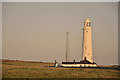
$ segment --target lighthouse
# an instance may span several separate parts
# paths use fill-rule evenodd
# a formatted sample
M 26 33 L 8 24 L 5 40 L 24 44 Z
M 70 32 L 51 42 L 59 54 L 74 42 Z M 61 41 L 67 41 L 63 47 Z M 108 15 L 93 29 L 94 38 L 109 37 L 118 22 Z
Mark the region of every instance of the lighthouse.
M 84 21 L 83 35 L 83 47 L 81 48 L 83 48 L 82 52 L 83 50 L 83 54 L 82 58 L 83 60 L 87 60 L 92 63 L 93 63 L 92 49 L 92 29 L 90 23 L 91 25 L 91 21 L 87 18 L 85 22 Z
M 82 61 L 78 62 L 77 63 L 74 59 L 73 62 L 69 62 L 68 59 L 69 49 L 69 45 L 68 45 L 69 43 L 68 38 L 68 34 L 69 34 L 67 31 L 67 37 L 66 44 L 67 42 L 66 51 L 66 62 L 62 62 L 61 66 L 64 67 L 97 67 L 97 65 L 94 61 L 93 63 L 92 49 L 92 29 L 90 23 L 91 25 L 91 21 L 87 18 L 84 23 L 83 33 L 83 37 L 82 52 L 83 56 L 82 57 Z

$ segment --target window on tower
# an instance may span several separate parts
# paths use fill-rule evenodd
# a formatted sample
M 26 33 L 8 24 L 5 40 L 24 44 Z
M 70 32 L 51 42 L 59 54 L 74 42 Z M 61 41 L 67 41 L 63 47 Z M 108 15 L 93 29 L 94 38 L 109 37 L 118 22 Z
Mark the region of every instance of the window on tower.
M 87 49 L 87 47 L 84 48 Z
M 90 27 L 90 22 L 89 23 L 88 21 L 87 26 Z

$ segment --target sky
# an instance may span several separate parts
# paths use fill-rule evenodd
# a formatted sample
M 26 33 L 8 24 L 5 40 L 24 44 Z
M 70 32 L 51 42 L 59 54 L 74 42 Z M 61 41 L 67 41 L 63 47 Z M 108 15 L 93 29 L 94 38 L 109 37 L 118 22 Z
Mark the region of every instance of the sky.
M 1 19 L 2 15 L 2 2 L 0 0 L 0 59 L 2 59 L 2 17 Z M 0 80 L 2 77 L 2 64 L 1 66 L 2 62 L 0 60 Z
M 119 0 L 0 0 L 3 2 L 119 2 Z
M 2 2 L 0 0 L 0 59 L 2 59 Z
M 66 47 L 66 32 L 70 32 L 69 46 L 70 44 L 70 59 L 72 62 L 75 58 L 75 60 L 78 61 L 82 60 L 82 42 L 84 23 L 85 19 L 88 18 L 91 20 L 92 33 L 93 45 L 93 58 L 95 63 L 105 65 L 118 64 L 118 4 L 117 2 L 101 3 L 88 3 L 76 2 L 72 3 L 68 2 L 58 3 L 41 3 L 27 3 L 29 2 L 23 3 L 15 3 L 3 2 L 2 5 L 2 58 L 5 59 L 13 59 L 22 60 L 48 62 L 54 62 L 55 59 L 59 62 L 65 61 Z

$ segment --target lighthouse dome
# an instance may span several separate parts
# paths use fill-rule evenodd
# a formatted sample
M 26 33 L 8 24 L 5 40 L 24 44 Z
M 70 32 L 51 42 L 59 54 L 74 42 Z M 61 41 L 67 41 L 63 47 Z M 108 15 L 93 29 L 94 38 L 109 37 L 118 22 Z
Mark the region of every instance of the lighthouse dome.
M 85 22 L 91 22 L 88 17 Z

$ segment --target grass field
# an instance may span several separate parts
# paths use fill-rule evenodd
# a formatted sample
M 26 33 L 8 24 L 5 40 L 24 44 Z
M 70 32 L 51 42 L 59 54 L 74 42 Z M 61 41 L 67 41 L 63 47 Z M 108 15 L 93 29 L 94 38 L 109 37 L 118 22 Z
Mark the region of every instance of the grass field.
M 59 68 L 53 67 L 48 67 L 46 66 L 51 66 L 55 65 L 53 63 L 49 63 L 35 62 L 20 61 L 8 60 L 2 60 L 2 77 L 5 78 L 118 78 L 118 76 L 120 76 L 118 73 L 119 71 L 117 68 L 105 69 L 88 68 L 67 68 L 57 67 Z

